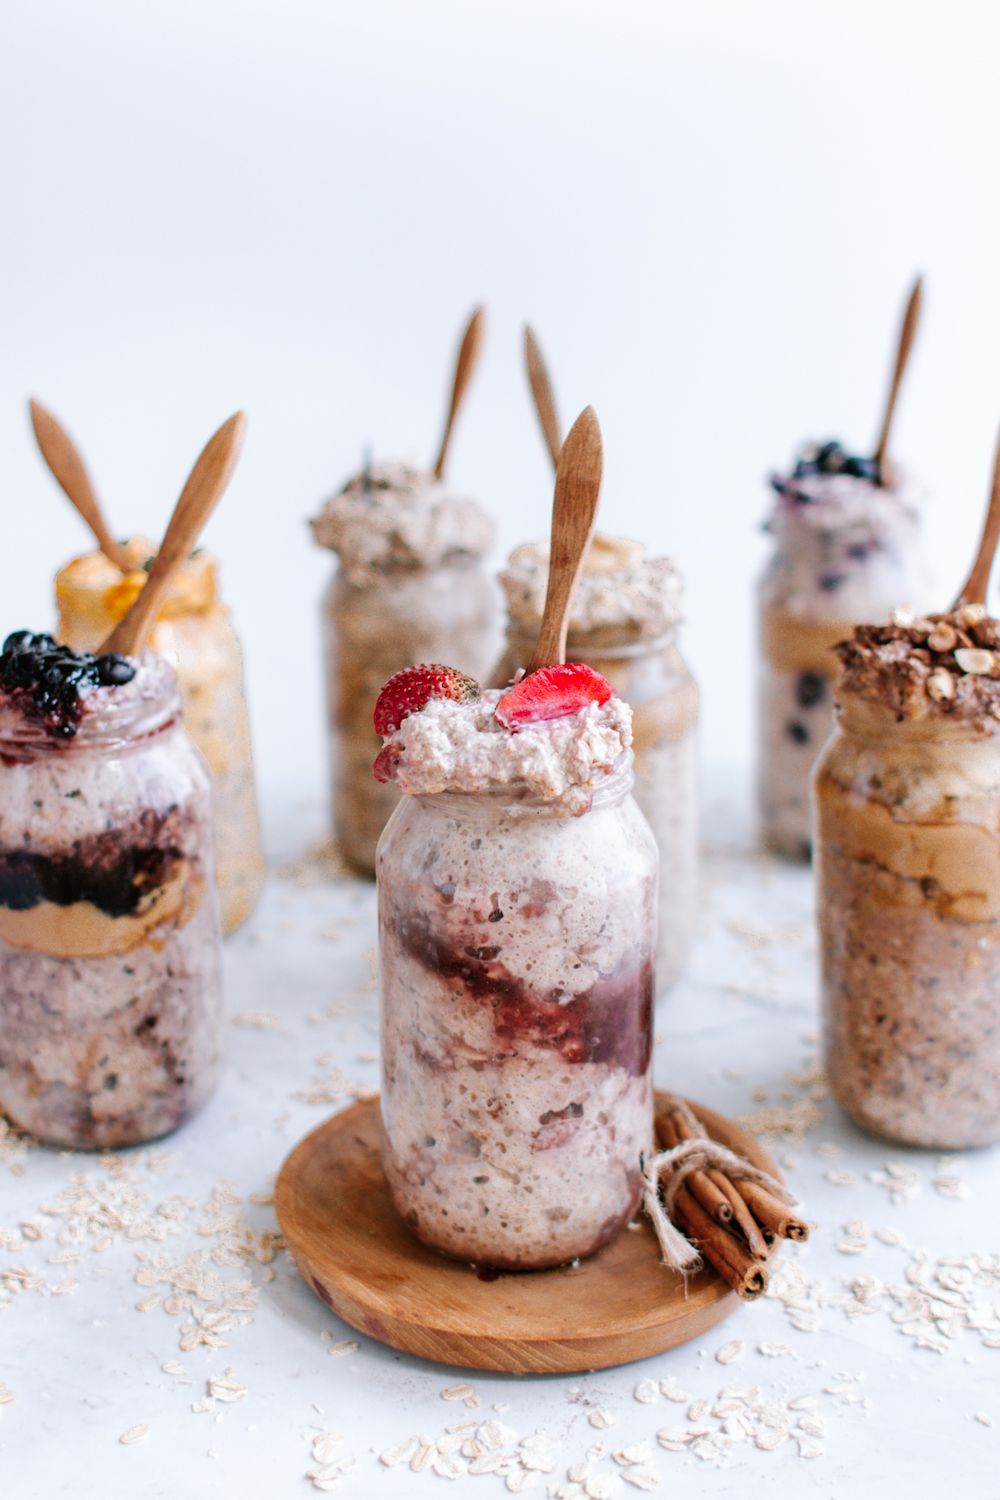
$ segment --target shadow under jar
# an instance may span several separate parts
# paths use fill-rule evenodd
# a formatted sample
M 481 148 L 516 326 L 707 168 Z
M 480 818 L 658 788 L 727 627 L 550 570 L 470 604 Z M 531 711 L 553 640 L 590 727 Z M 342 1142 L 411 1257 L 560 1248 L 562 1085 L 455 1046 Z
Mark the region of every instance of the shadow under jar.
M 222 1029 L 220 916 L 214 873 L 209 780 L 203 761 L 182 726 L 174 674 L 164 661 L 147 653 L 127 686 L 99 690 L 69 738 L 58 738 L 9 701 L 0 702 L 0 1106 L 13 1122 L 47 1144 L 82 1149 L 117 1148 L 164 1136 L 202 1105 L 214 1087 L 220 1062 Z
M 654 840 L 631 794 L 629 758 L 595 790 L 590 810 L 574 817 L 562 806 L 521 797 L 517 785 L 482 794 L 446 792 L 405 796 L 381 838 L 378 854 L 383 1076 L 384 1164 L 394 1203 L 412 1232 L 425 1243 L 463 1261 L 504 1269 L 546 1268 L 594 1253 L 620 1232 L 641 1198 L 640 1158 L 652 1136 L 651 1049 L 657 862 Z
M 774 478 L 777 501 L 767 527 L 776 544 L 758 585 L 757 795 L 762 838 L 766 848 L 787 858 L 807 860 L 812 852 L 810 781 L 815 762 L 834 726 L 833 688 L 838 669 L 833 647 L 859 623 L 885 620 L 896 606 L 921 603 L 928 587 L 919 552 L 918 519 L 911 490 L 880 488 L 872 480 L 838 472 Z
M 216 871 L 225 933 L 229 934 L 247 920 L 258 902 L 265 877 L 241 647 L 228 610 L 219 599 L 217 567 L 210 555 L 198 550 L 181 568 L 151 633 L 149 647 L 168 660 L 176 671 L 185 725 L 211 772 Z M 99 552 L 75 559 L 56 578 L 59 638 L 76 649 L 94 651 L 120 620 L 146 581 L 145 565 L 152 549 L 143 539 L 133 539 L 126 546 L 135 568 L 125 575 Z
M 826 1066 L 834 1096 L 857 1123 L 883 1137 L 917 1146 L 959 1150 L 1000 1140 L 1000 722 L 990 716 L 970 720 L 942 715 L 900 720 L 890 707 L 844 692 L 836 731 L 817 766 L 815 781 L 818 892 Z

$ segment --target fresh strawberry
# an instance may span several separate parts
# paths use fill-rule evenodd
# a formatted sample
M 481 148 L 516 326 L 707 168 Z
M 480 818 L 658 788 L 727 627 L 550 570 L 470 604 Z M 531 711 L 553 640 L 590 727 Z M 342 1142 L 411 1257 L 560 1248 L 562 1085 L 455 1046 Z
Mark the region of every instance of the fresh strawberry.
M 391 744 L 385 746 L 379 753 L 373 765 L 373 775 L 376 781 L 386 783 L 395 779 L 395 772 L 398 759 L 398 755 Z
M 574 714 L 591 703 L 605 703 L 613 694 L 613 687 L 603 676 L 584 664 L 570 663 L 541 668 L 522 679 L 499 700 L 494 714 L 503 726 L 513 731 L 523 725 L 550 720 Z
M 452 667 L 439 664 L 424 664 L 405 668 L 390 678 L 379 694 L 374 711 L 375 732 L 384 737 L 395 733 L 407 716 L 421 709 L 432 699 L 439 698 L 462 702 L 474 700 L 480 696 L 481 689 L 474 679 Z

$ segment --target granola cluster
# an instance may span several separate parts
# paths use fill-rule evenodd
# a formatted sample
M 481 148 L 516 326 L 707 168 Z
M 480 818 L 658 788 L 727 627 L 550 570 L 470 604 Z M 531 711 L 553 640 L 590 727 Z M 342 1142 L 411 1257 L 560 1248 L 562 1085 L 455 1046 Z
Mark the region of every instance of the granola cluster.
M 841 689 L 889 706 L 899 719 L 920 717 L 935 711 L 965 718 L 1000 717 L 1000 621 L 990 615 L 984 605 L 970 602 L 946 613 L 922 617 L 907 608 L 894 610 L 887 626 L 858 625 L 852 638 L 835 647 L 842 665 Z

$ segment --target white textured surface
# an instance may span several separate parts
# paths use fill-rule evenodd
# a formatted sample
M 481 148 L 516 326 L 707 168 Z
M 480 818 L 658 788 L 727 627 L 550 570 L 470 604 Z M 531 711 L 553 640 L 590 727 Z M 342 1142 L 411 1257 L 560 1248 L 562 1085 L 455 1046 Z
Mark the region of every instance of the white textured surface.
M 84 1251 L 78 1265 L 49 1265 L 61 1223 L 43 1212 L 76 1170 L 103 1176 L 99 1162 L 32 1150 L 18 1176 L 0 1159 L 0 1269 L 31 1267 L 52 1283 L 75 1279 L 79 1288 L 63 1296 L 23 1289 L 0 1312 L 0 1378 L 16 1395 L 0 1408 L 0 1489 L 13 1500 L 237 1495 L 272 1497 L 310 1493 L 311 1441 L 332 1428 L 330 1458 L 354 1456 L 360 1466 L 341 1486 L 348 1495 L 422 1497 L 448 1493 L 445 1477 L 381 1466 L 376 1455 L 413 1434 L 439 1435 L 454 1422 L 497 1416 L 522 1438 L 540 1429 L 554 1438 L 555 1473 L 536 1475 L 539 1496 L 599 1441 L 609 1453 L 646 1438 L 662 1494 L 752 1496 L 778 1485 L 784 1494 L 882 1496 L 887 1486 L 928 1495 L 960 1469 L 965 1495 L 996 1494 L 997 1437 L 972 1415 L 988 1413 L 1000 1429 L 1000 1350 L 982 1346 L 983 1332 L 958 1331 L 942 1353 L 920 1348 L 890 1320 L 896 1303 L 877 1291 L 869 1314 L 849 1318 L 839 1305 L 820 1309 L 816 1332 L 795 1329 L 779 1299 L 742 1309 L 703 1342 L 627 1369 L 576 1378 L 488 1378 L 424 1364 L 361 1338 L 358 1352 L 331 1358 L 328 1344 L 353 1337 L 304 1287 L 283 1255 L 269 1283 L 258 1264 L 252 1274 L 259 1296 L 251 1322 L 222 1334 L 227 1347 L 179 1352 L 179 1332 L 190 1318 L 134 1307 L 158 1289 L 135 1284 L 136 1251 L 166 1254 L 173 1262 L 221 1242 L 195 1230 L 203 1215 L 181 1211 L 178 1231 L 161 1246 L 121 1237 L 104 1252 Z M 377 1027 L 370 969 L 374 892 L 352 881 L 306 891 L 274 878 L 257 921 L 226 952 L 230 1013 L 274 1015 L 282 1029 L 231 1025 L 228 1069 L 216 1099 L 198 1120 L 164 1145 L 166 1160 L 151 1174 L 148 1151 L 128 1158 L 152 1205 L 179 1193 L 201 1207 L 221 1180 L 243 1199 L 234 1209 L 259 1232 L 273 1227 L 272 1210 L 246 1198 L 267 1193 L 285 1152 L 332 1108 L 296 1097 L 329 1071 L 315 1060 L 327 1053 L 352 1084 L 375 1086 Z M 729 797 L 711 799 L 709 879 L 704 920 L 691 976 L 659 1007 L 656 1078 L 733 1115 L 808 1096 L 811 1088 L 788 1080 L 808 1066 L 815 1023 L 809 883 L 805 874 L 741 854 L 745 821 Z M 890 1148 L 859 1136 L 828 1107 L 802 1141 L 772 1142 L 818 1226 L 807 1248 L 786 1258 L 836 1298 L 857 1275 L 903 1287 L 910 1251 L 870 1239 L 863 1255 L 838 1252 L 846 1221 L 899 1229 L 908 1248 L 926 1247 L 933 1259 L 996 1248 L 996 1153 L 980 1153 L 947 1168 L 969 1187 L 965 1200 L 936 1191 L 937 1157 Z M 734 1386 L 758 1385 L 767 1401 L 815 1395 L 818 1407 L 792 1415 L 826 1419 L 825 1456 L 806 1461 L 791 1440 L 772 1453 L 740 1441 L 724 1465 L 657 1447 L 656 1430 L 688 1422 L 686 1405 L 634 1399 L 639 1380 L 672 1378 L 696 1400 Z M 276 803 L 276 860 L 298 856 L 322 819 L 317 805 Z M 891 1163 L 916 1172 L 920 1191 L 900 1205 L 871 1177 Z M 229 1372 L 248 1394 L 193 1413 L 210 1379 Z M 483 1405 L 478 1411 L 441 1399 L 441 1391 L 468 1377 Z M 45 1238 L 9 1244 L 2 1232 L 26 1219 L 42 1225 Z M 502 1496 L 502 1478 L 463 1478 L 459 1492 Z M 855 1375 L 860 1402 L 822 1389 L 846 1384 Z M 725 1365 L 714 1355 L 733 1340 L 746 1347 Z M 121 1435 L 144 1422 L 149 1435 L 123 1446 Z M 989 1319 L 998 1299 L 996 1285 L 981 1298 Z M 789 1353 L 765 1357 L 761 1343 L 788 1345 Z M 170 1360 L 182 1361 L 186 1377 L 161 1372 Z M 830 1173 L 853 1173 L 855 1186 L 827 1180 Z M 619 1468 L 610 1457 L 592 1465 L 594 1474 Z

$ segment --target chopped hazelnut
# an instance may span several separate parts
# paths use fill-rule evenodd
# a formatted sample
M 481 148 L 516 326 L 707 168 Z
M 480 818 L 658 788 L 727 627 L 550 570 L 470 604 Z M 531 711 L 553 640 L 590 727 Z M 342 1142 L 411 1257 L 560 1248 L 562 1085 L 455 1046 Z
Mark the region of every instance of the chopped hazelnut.
M 960 624 L 967 627 L 978 623 L 987 618 L 987 610 L 985 605 L 980 603 L 968 603 L 960 606 L 955 612 Z
M 934 651 L 944 653 L 954 650 L 958 642 L 958 635 L 952 626 L 945 621 L 941 621 L 934 628 L 928 639 L 927 645 Z
M 910 606 L 899 606 L 891 610 L 890 615 L 891 622 L 894 626 L 906 628 L 913 625 L 917 618 L 916 611 Z
M 956 649 L 955 659 L 960 668 L 965 672 L 971 675 L 991 675 L 997 665 L 998 659 L 994 653 L 986 649 L 972 647 Z
M 949 701 L 955 697 L 955 686 L 952 674 L 944 668 L 938 668 L 928 676 L 926 683 L 926 690 L 929 696 L 937 702 Z

